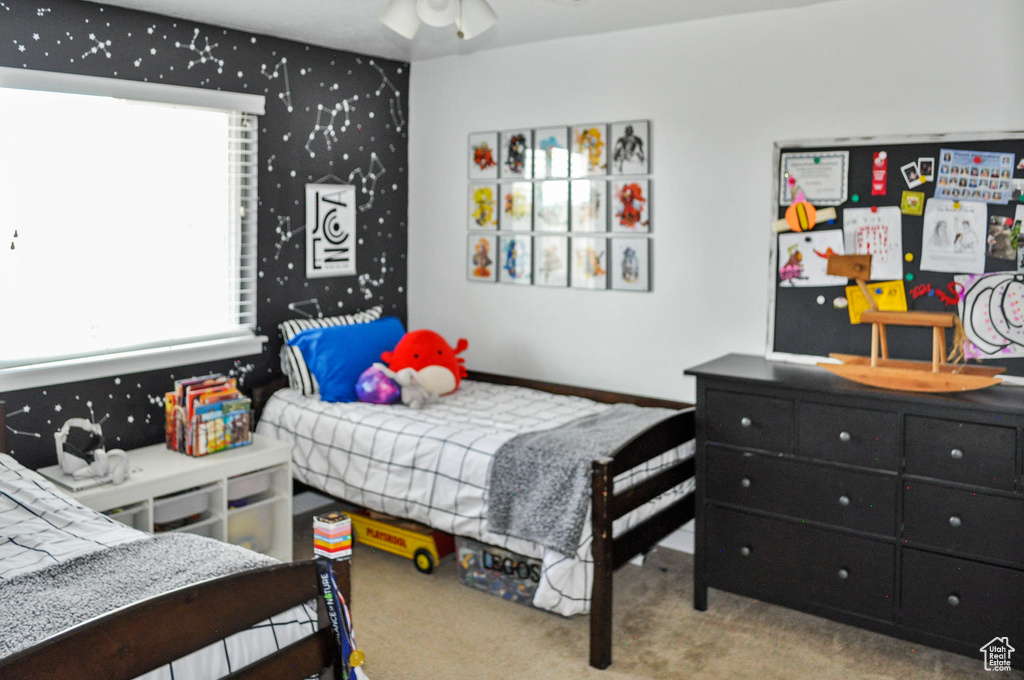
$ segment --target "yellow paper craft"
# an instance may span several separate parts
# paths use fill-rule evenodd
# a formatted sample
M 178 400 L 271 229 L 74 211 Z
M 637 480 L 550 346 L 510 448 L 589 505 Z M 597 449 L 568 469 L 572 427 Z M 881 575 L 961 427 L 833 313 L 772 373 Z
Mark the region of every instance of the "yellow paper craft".
M 871 282 L 866 284 L 873 296 L 879 311 L 907 311 L 907 302 L 903 280 L 894 280 L 882 282 Z M 861 313 L 869 309 L 869 305 L 864 295 L 858 286 L 846 286 L 846 294 L 850 319 L 852 324 L 860 324 Z

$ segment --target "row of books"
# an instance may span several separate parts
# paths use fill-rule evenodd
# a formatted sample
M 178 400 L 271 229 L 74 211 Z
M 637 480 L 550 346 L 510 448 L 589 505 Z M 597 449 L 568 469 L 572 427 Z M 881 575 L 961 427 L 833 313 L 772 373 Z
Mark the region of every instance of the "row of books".
M 168 448 L 192 456 L 199 456 L 251 443 L 250 425 L 251 421 L 251 400 L 239 391 L 236 380 L 220 374 L 211 374 L 175 381 L 174 390 L 165 394 L 166 425 L 166 443 Z

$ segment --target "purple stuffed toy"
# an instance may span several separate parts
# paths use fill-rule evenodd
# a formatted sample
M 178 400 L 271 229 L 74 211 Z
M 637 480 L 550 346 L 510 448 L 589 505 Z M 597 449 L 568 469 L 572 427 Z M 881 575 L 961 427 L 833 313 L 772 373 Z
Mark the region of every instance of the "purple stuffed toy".
M 363 372 L 355 383 L 355 391 L 359 401 L 377 404 L 394 404 L 401 400 L 401 388 L 398 384 L 382 371 L 379 365 L 375 364 Z

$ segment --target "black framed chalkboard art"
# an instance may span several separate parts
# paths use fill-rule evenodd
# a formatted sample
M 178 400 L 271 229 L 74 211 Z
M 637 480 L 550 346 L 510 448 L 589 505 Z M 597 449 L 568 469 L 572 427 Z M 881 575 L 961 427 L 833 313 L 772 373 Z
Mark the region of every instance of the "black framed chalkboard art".
M 1007 382 L 1024 382 L 1024 197 L 1024 131 L 798 141 L 775 143 L 768 334 L 768 359 L 813 362 L 834 353 L 868 355 L 871 347 L 871 325 L 858 321 L 867 302 L 853 280 L 827 275 L 827 258 L 832 254 L 872 254 L 869 290 L 881 309 L 954 312 L 960 317 L 967 340 L 962 346 L 967 360 L 1005 367 Z M 932 340 L 927 329 L 891 326 L 888 331 L 889 354 L 892 358 L 931 360 Z M 947 330 L 947 347 L 954 348 L 954 329 Z

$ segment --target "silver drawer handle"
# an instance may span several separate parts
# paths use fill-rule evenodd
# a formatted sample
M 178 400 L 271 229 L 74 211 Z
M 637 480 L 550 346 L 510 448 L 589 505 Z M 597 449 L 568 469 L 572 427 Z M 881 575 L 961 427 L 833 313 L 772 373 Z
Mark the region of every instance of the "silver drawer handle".
M 745 428 L 749 428 L 752 424 L 752 420 L 748 417 L 742 417 L 740 421 L 741 426 Z
M 958 460 L 963 458 L 963 450 L 957 448 L 952 449 L 950 454 L 952 458 Z
M 958 516 L 952 516 L 949 520 L 950 526 L 954 528 L 959 528 L 962 524 L 962 519 Z
M 839 504 L 844 507 L 848 507 L 850 504 L 850 500 L 848 496 L 842 495 L 844 496 L 840 496 L 839 500 Z
M 851 434 L 847 431 L 842 431 L 839 435 L 839 440 L 847 444 L 851 439 Z
M 747 546 L 742 546 L 740 550 L 740 553 L 742 557 L 749 557 L 751 553 L 751 548 Z
M 842 568 L 838 570 L 838 576 L 841 580 L 845 580 L 849 578 L 849 572 L 846 568 Z
M 741 481 L 741 486 L 744 488 L 748 488 L 750 487 L 752 483 L 750 479 L 746 477 L 744 477 Z
M 948 604 L 953 607 L 957 607 L 960 603 L 960 598 L 955 594 L 950 594 L 947 599 Z

